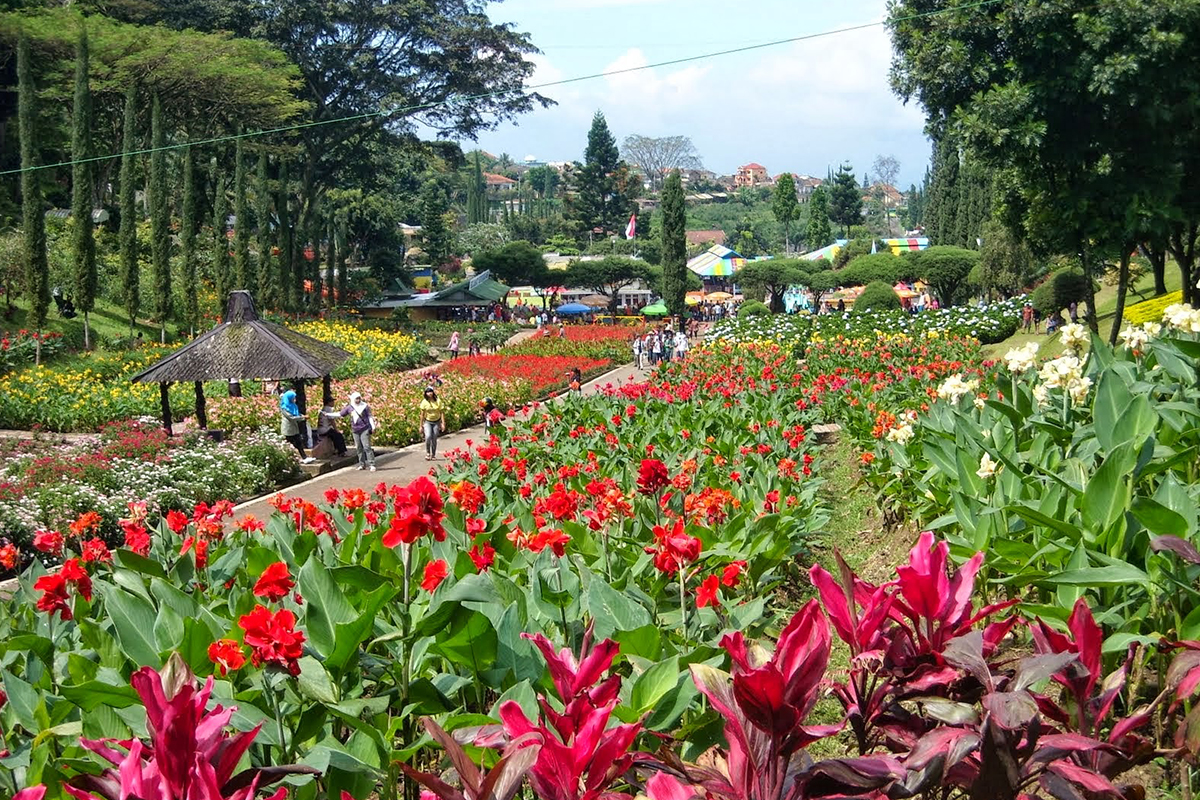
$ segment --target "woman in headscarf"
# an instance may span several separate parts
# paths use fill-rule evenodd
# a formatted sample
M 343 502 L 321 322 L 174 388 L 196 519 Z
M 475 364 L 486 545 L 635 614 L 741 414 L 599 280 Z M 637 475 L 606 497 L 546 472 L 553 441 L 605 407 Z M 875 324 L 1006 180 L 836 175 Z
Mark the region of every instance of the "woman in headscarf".
M 307 421 L 305 416 L 301 413 L 297 403 L 297 396 L 295 390 L 288 390 L 281 395 L 279 403 L 281 412 L 281 433 L 287 441 L 293 445 L 299 453 L 302 463 L 310 463 L 316 459 L 307 456 L 304 447 L 304 438 L 300 424 Z
M 378 423 L 372 412 L 370 407 L 359 392 L 352 392 L 349 397 L 349 403 L 340 411 L 340 416 L 350 416 L 352 420 L 351 426 L 352 434 L 358 457 L 357 470 L 368 469 L 372 472 L 376 471 L 375 456 L 371 442 L 371 435 L 378 427 Z
M 445 428 L 444 408 L 433 386 L 427 386 L 424 391 L 422 400 L 419 405 L 419 409 L 426 449 L 426 461 L 436 460 L 437 454 L 437 443 L 439 435 Z

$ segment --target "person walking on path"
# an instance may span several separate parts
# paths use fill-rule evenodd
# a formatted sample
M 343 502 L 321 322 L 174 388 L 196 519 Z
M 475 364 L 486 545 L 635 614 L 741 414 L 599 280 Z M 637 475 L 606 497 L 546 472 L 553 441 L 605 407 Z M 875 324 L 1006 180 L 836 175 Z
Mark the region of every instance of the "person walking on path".
M 681 329 L 676 333 L 674 342 L 675 356 L 676 360 L 682 360 L 686 357 L 689 346 L 688 338 L 685 332 Z
M 643 368 L 643 341 L 641 336 L 634 336 L 632 343 L 632 350 L 635 363 L 638 369 Z
M 304 438 L 300 424 L 307 421 L 305 416 L 301 414 L 297 402 L 297 396 L 295 390 L 289 390 L 280 395 L 281 425 L 281 433 L 285 439 L 297 449 L 301 458 L 301 463 L 312 463 L 315 459 L 307 455 L 304 446 Z
M 358 458 L 357 470 L 368 469 L 372 472 L 376 471 L 375 455 L 371 442 L 371 435 L 380 427 L 369 406 L 363 399 L 359 392 L 352 392 L 349 397 L 349 403 L 340 411 L 339 416 L 351 416 L 351 429 Z
M 651 364 L 656 365 L 662 361 L 663 345 L 661 335 L 656 332 L 650 334 L 651 338 Z
M 448 348 L 451 355 L 451 361 L 458 357 L 460 346 L 460 337 L 458 331 L 453 331 L 450 338 Z
M 433 386 L 428 386 L 424 391 L 424 395 L 419 407 L 426 450 L 426 461 L 436 460 L 437 454 L 437 442 L 439 436 L 445 428 L 444 408 Z
M 1026 302 L 1022 310 L 1022 315 L 1023 329 L 1025 333 L 1031 333 L 1033 329 L 1033 308 L 1030 302 Z

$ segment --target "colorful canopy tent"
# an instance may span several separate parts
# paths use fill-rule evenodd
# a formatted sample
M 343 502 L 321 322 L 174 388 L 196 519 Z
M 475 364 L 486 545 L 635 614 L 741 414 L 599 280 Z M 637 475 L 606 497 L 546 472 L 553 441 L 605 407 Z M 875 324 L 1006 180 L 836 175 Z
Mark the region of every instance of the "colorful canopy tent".
M 685 305 L 692 306 L 698 305 L 703 302 L 704 296 L 704 292 L 690 292 L 685 295 Z
M 687 268 L 697 275 L 704 277 L 726 277 L 731 276 L 746 263 L 746 259 L 736 252 L 721 245 L 714 245 L 703 253 L 688 261 Z
M 908 252 L 924 250 L 929 247 L 929 242 L 928 238 L 905 238 L 883 239 L 883 243 L 887 245 L 895 255 L 899 255 L 904 252 Z
M 559 306 L 554 310 L 560 315 L 577 315 L 591 313 L 593 309 L 586 305 L 579 303 L 570 303 Z
M 648 316 L 666 316 L 669 312 L 665 305 L 660 302 L 646 306 L 641 309 L 641 314 Z
M 726 292 L 717 291 L 708 294 L 705 299 L 716 302 L 723 302 L 734 299 L 733 295 Z
M 832 262 L 839 252 L 849 241 L 845 239 L 838 239 L 832 244 L 818 250 L 799 256 L 805 260 L 817 260 L 823 258 Z

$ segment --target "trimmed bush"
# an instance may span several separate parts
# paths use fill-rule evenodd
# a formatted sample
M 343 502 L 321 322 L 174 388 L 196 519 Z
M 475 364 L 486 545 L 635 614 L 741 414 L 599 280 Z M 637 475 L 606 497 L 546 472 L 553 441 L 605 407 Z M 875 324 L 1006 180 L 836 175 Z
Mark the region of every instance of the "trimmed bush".
M 854 304 L 854 312 L 861 313 L 870 310 L 878 311 L 891 310 L 899 310 L 901 306 L 900 300 L 891 285 L 883 281 L 875 281 L 868 284 Z
M 760 316 L 769 316 L 771 313 L 770 308 L 765 304 L 759 301 L 750 300 L 742 303 L 738 313 L 738 318 L 746 318 Z

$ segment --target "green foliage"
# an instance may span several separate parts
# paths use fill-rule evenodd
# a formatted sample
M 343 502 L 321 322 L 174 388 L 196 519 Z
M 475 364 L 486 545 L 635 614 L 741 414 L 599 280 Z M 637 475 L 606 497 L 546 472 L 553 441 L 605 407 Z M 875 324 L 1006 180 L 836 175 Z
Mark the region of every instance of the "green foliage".
M 85 319 L 85 346 L 90 346 L 90 330 L 87 322 L 89 313 L 93 310 L 97 286 L 96 249 L 93 229 L 92 210 L 93 168 L 89 160 L 92 156 L 91 137 L 91 110 L 92 102 L 89 85 L 89 55 L 86 29 L 81 27 L 76 54 L 75 89 L 72 117 L 72 158 L 75 162 L 72 167 L 72 209 L 74 273 L 73 277 L 74 303 Z
M 663 281 L 662 293 L 664 302 L 672 315 L 681 315 L 686 310 L 685 299 L 687 288 L 686 243 L 686 217 L 684 195 L 680 173 L 676 170 L 668 176 L 662 194 L 661 258 Z
M 257 244 L 256 281 L 258 302 L 264 308 L 278 308 L 280 304 L 280 287 L 277 280 L 277 274 L 272 263 L 270 225 L 271 196 L 268 177 L 268 156 L 265 148 L 261 148 L 258 157 L 254 190 L 254 212 Z
M 479 150 L 474 153 L 473 170 L 468 183 L 467 216 L 468 226 L 487 222 L 487 201 L 485 195 L 486 188 L 483 181 Z
M 455 239 L 455 251 L 466 255 L 475 256 L 484 252 L 500 248 L 509 241 L 509 234 L 505 226 L 496 223 L 483 222 L 469 225 L 457 232 Z
M 136 147 L 137 85 L 131 82 L 125 92 L 123 115 L 122 153 L 119 183 L 119 233 L 121 299 L 130 324 L 130 331 L 133 331 L 140 308 L 140 257 L 137 230 L 136 191 L 136 156 L 132 155 Z
M 870 311 L 882 311 L 897 310 L 901 308 L 901 303 L 891 284 L 885 281 L 873 281 L 867 285 L 854 303 L 854 314 L 862 313 Z
M 451 234 L 446 224 L 445 215 L 448 208 L 442 188 L 433 180 L 426 182 L 421 193 L 421 215 L 422 235 L 424 250 L 431 264 L 438 268 L 449 261 L 451 253 Z
M 790 229 L 792 223 L 799 219 L 800 209 L 794 181 L 791 173 L 784 173 L 778 179 L 772 195 L 772 211 L 777 221 L 783 225 L 784 231 L 784 248 L 785 254 L 791 251 Z
M 742 303 L 738 310 L 737 318 L 742 319 L 757 317 L 770 316 L 772 313 L 771 309 L 765 304 L 756 300 L 747 300 Z
M 859 186 L 852 166 L 848 163 L 843 163 L 834 177 L 830 191 L 830 219 L 843 227 L 848 237 L 851 226 L 862 224 L 862 211 L 863 207 L 862 192 Z
M 737 282 L 747 296 L 767 297 L 770 310 L 774 313 L 781 313 L 784 309 L 783 296 L 790 285 L 803 283 L 808 277 L 805 270 L 809 263 L 795 259 L 766 259 L 748 262 L 737 274 Z
M 971 270 L 979 263 L 979 252 L 962 248 L 945 246 L 934 246 L 926 250 L 906 254 L 910 272 L 921 278 L 933 288 L 941 303 L 946 306 L 965 302 Z
M 834 238 L 829 216 L 829 205 L 827 191 L 823 185 L 815 188 L 811 194 L 807 204 L 809 217 L 805 235 L 806 244 L 809 251 L 815 251 L 827 246 L 833 242 Z
M 46 249 L 45 219 L 42 196 L 38 173 L 34 169 L 37 163 L 37 152 L 34 137 L 37 111 L 36 104 L 36 89 L 31 62 L 32 58 L 30 42 L 27 36 L 22 35 L 18 42 L 17 57 L 19 134 L 21 155 L 21 177 L 26 295 L 30 302 L 32 327 L 40 331 L 45 324 L 50 300 L 49 271 Z
M 610 311 L 616 312 L 620 291 L 638 281 L 650 281 L 650 268 L 644 261 L 618 256 L 608 256 L 596 261 L 572 261 L 563 278 L 564 284 L 573 288 L 584 288 L 608 298 Z
M 215 159 L 212 166 L 214 187 L 214 207 L 212 229 L 212 259 L 213 281 L 215 286 L 218 304 L 223 314 L 224 306 L 231 289 L 229 242 L 227 235 L 228 204 L 226 178 L 219 170 Z
M 570 213 L 585 232 L 596 230 L 603 236 L 621 231 L 634 207 L 633 199 L 636 194 L 635 182 L 626 163 L 620 160 L 617 144 L 607 125 L 604 115 L 597 110 L 592 121 L 583 163 L 574 164 L 574 194 L 569 202 Z
M 857 237 L 849 240 L 846 245 L 840 248 L 834 258 L 834 269 L 841 269 L 854 260 L 860 257 L 871 253 L 874 240 L 866 237 Z
M 235 164 L 233 194 L 234 232 L 233 263 L 234 289 L 252 289 L 250 266 L 249 241 L 250 231 L 249 208 L 247 195 L 248 183 L 244 140 L 239 136 L 235 145 Z
M 906 259 L 896 256 L 889 251 L 857 256 L 844 268 L 836 272 L 845 286 L 866 285 L 873 282 L 881 281 L 892 285 L 899 281 L 912 279 L 913 264 Z
M 198 321 L 198 298 L 196 236 L 197 220 L 195 177 L 195 164 L 192 146 L 184 149 L 182 156 L 182 205 L 180 225 L 181 263 L 181 278 L 184 289 L 184 302 L 180 322 L 189 330 L 194 329 Z
M 152 102 L 149 195 L 151 226 L 152 269 L 155 298 L 155 312 L 164 341 L 166 323 L 172 312 L 170 248 L 170 200 L 167 187 L 166 141 L 165 124 L 162 118 L 162 107 L 159 98 L 155 93 Z
M 998 221 L 990 221 L 984 227 L 982 248 L 974 282 L 985 294 L 995 291 L 1005 294 L 1012 294 L 1028 284 L 1034 275 L 1035 263 L 1028 244 L 1014 232 Z
M 1080 303 L 1086 300 L 1088 287 L 1086 278 L 1081 268 L 1074 266 L 1067 266 L 1052 273 L 1032 294 L 1032 303 L 1044 319 L 1057 314 L 1073 303 Z
M 489 271 L 495 279 L 510 286 L 545 286 L 550 277 L 542 251 L 526 241 L 515 241 L 497 248 L 480 252 L 471 260 L 476 272 Z
M 331 310 L 337 303 L 335 282 L 336 260 L 336 218 L 334 209 L 330 207 L 326 213 L 325 246 L 324 251 L 325 255 L 324 288 L 324 307 Z

